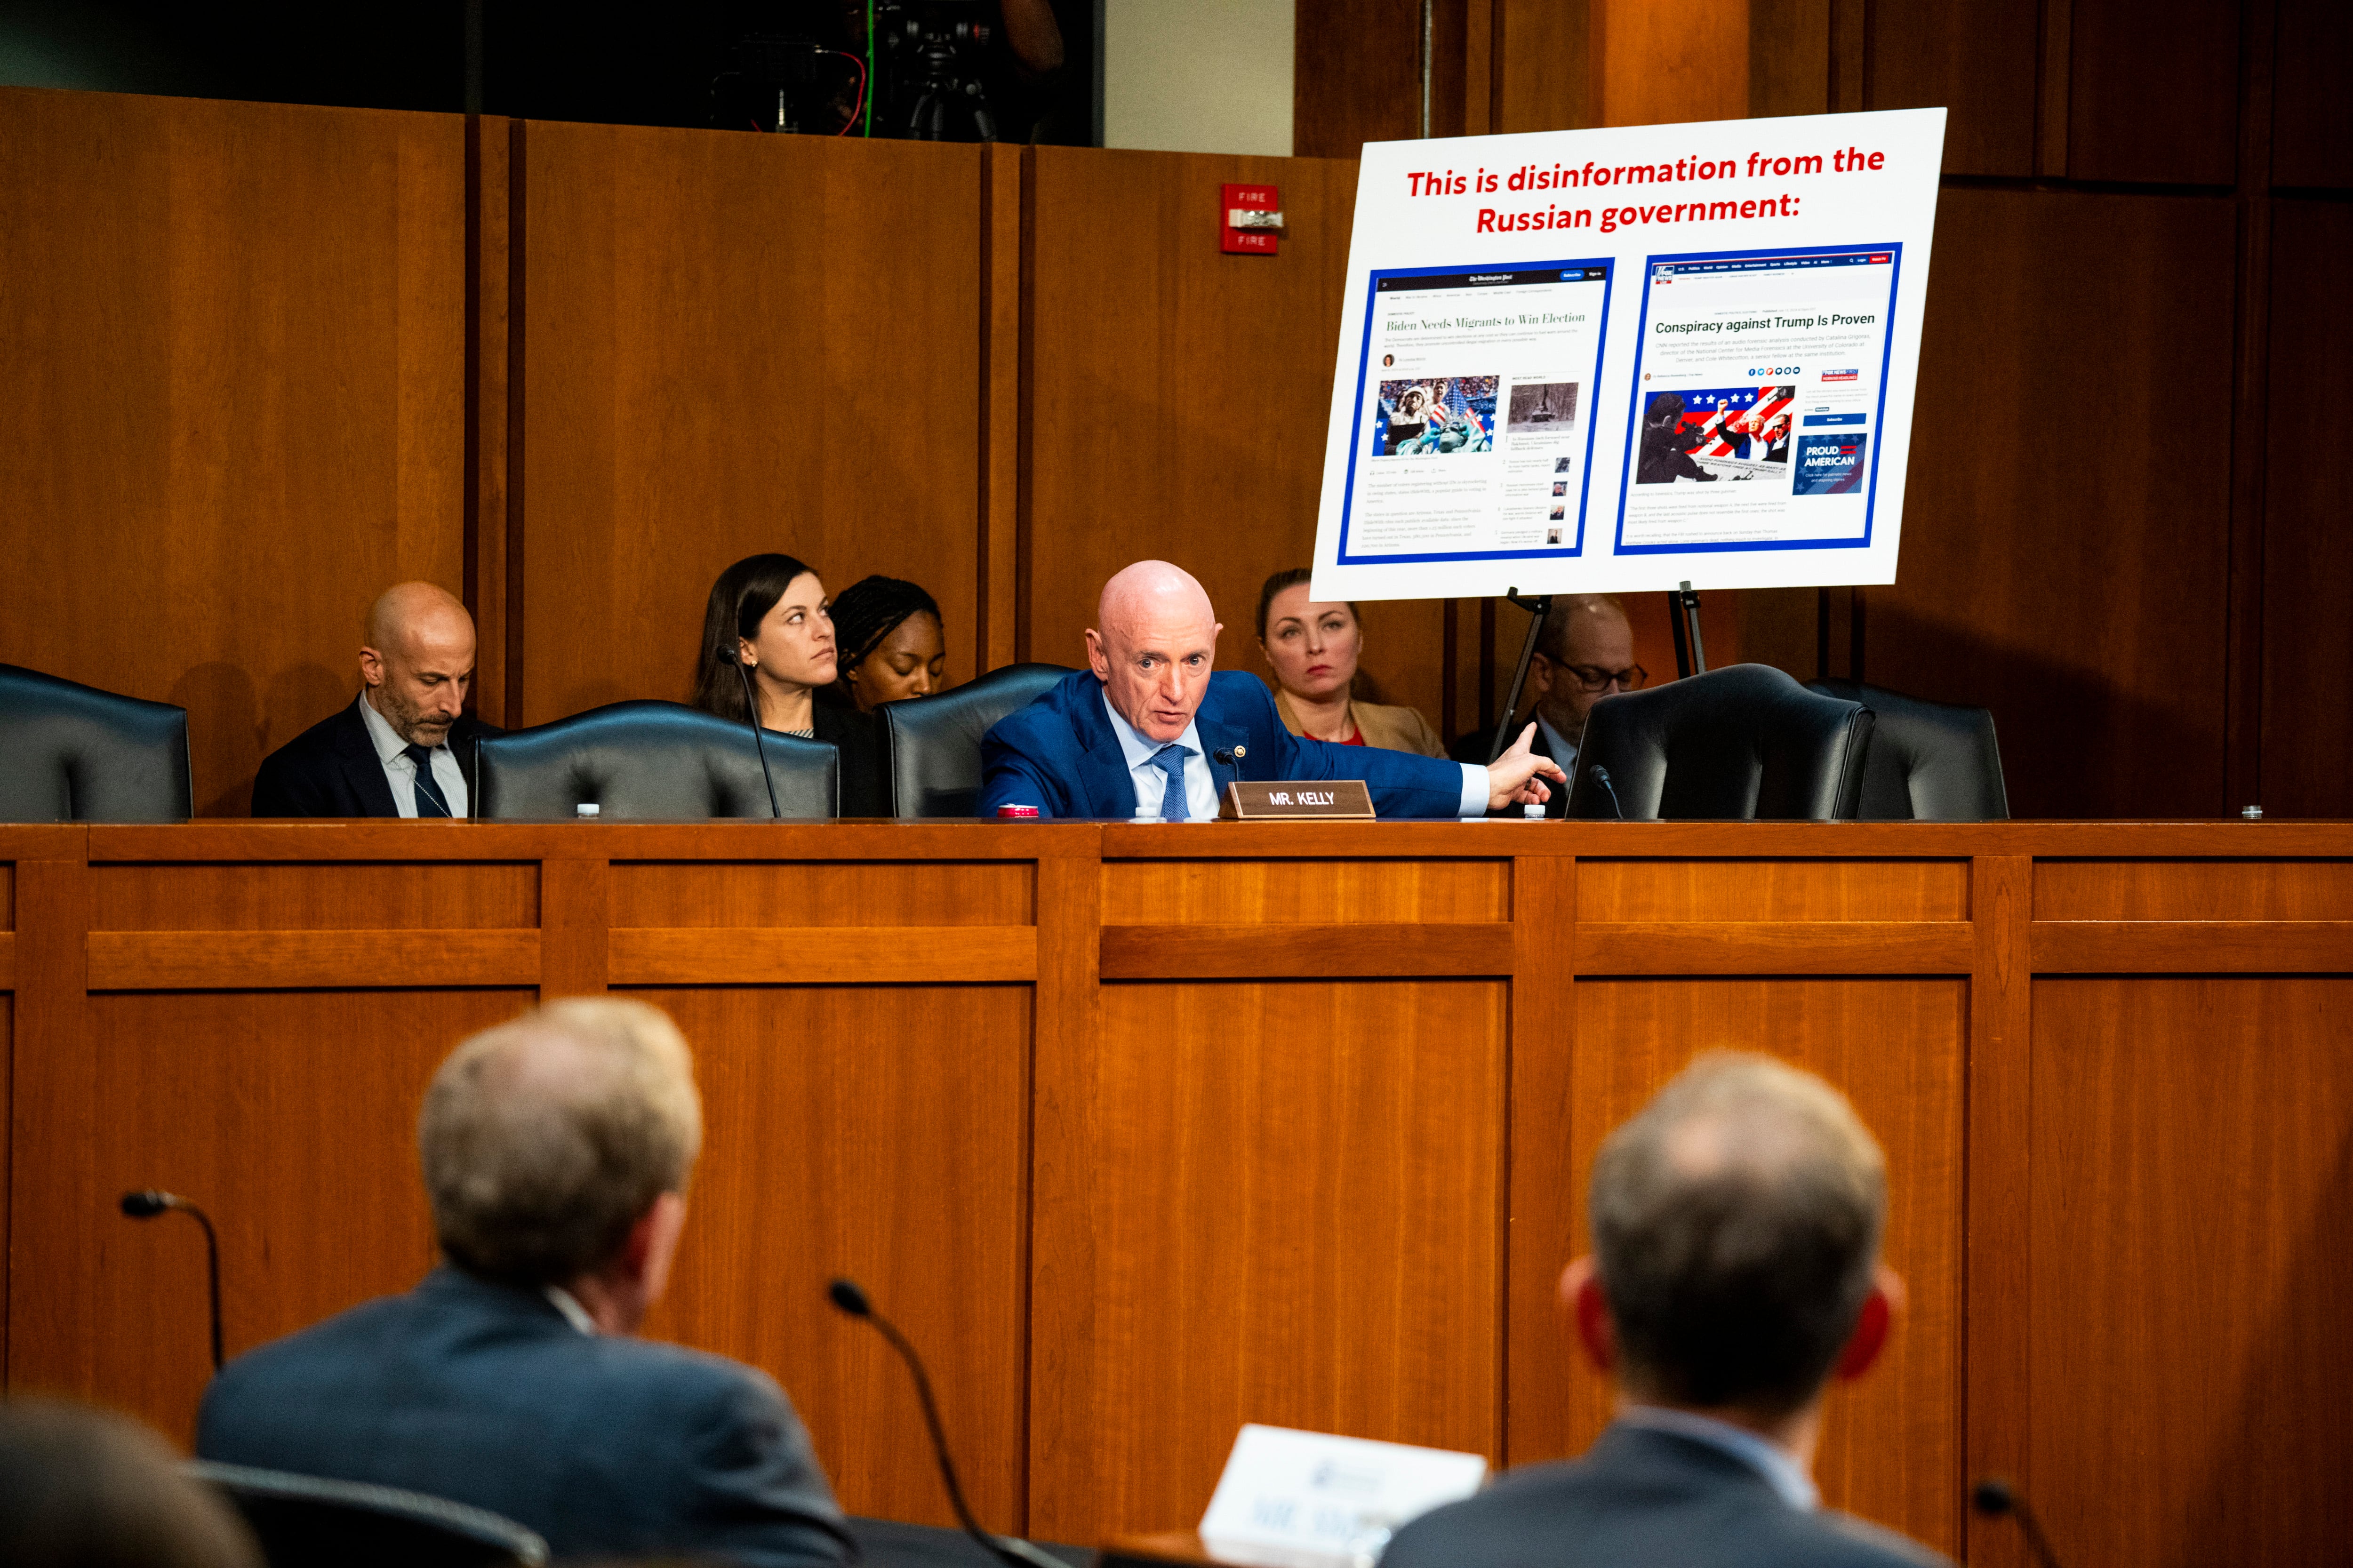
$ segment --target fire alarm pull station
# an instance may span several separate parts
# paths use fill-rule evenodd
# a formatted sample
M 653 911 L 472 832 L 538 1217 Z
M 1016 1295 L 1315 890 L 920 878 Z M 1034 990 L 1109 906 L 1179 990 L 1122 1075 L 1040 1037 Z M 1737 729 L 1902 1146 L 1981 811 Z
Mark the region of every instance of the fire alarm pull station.
M 1229 184 L 1222 185 L 1222 250 L 1229 254 L 1278 254 L 1278 242 L 1284 226 L 1278 188 L 1271 185 Z

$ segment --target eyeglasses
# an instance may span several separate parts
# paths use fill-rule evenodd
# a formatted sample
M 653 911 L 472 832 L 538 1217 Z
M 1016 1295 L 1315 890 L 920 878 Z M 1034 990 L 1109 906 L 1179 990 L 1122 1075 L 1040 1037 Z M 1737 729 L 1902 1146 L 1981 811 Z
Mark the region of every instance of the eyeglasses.
M 1604 691 L 1614 684 L 1621 690 L 1640 689 L 1647 681 L 1647 671 L 1638 664 L 1616 670 L 1607 670 L 1593 667 L 1566 665 L 1558 667 L 1585 692 L 1597 693 Z

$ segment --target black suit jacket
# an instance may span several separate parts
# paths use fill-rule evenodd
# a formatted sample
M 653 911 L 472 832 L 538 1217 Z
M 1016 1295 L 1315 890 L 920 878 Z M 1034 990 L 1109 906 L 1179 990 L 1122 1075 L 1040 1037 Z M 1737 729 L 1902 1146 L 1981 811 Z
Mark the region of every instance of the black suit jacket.
M 355 702 L 301 733 L 263 760 L 251 798 L 253 817 L 396 817 L 400 815 L 388 780 L 369 735 Z M 465 714 L 453 725 L 447 742 L 468 782 L 470 798 L 473 791 L 475 745 L 480 739 L 505 732 Z
M 709 1558 L 761 1568 L 851 1561 L 850 1536 L 795 1410 L 773 1381 L 749 1366 L 674 1345 L 579 1333 L 543 1293 L 493 1284 L 445 1266 L 406 1295 L 379 1299 L 237 1359 L 209 1385 L 200 1411 L 196 1451 L 204 1458 L 414 1489 L 500 1512 L 545 1536 L 554 1558 Z
M 1383 1556 L 1383 1568 L 1926 1568 L 1946 1561 L 1906 1539 L 1843 1514 L 1794 1510 L 1752 1466 L 1709 1445 L 1678 1435 L 1620 1425 L 1610 1427 L 1581 1460 L 1514 1470 L 1481 1495 L 1433 1510 L 1402 1528 Z
M 1493 740 L 1493 730 L 1474 731 L 1457 738 L 1449 748 L 1453 761 L 1484 766 L 1488 761 L 1487 752 Z M 1545 805 L 1545 816 L 1557 818 L 1564 816 L 1568 795 L 1568 785 L 1546 778 L 1549 794 Z M 1565 772 L 1568 771 L 1568 763 L 1554 754 L 1547 731 L 1539 723 L 1530 744 L 1531 754 L 1560 763 Z M 1491 810 L 1489 816 L 1513 816 L 1521 815 L 1521 808 L 1514 805 L 1499 812 Z M 1516 731 L 1507 738 L 1507 746 L 1516 739 Z M 1532 715 L 1520 726 L 1534 721 Z

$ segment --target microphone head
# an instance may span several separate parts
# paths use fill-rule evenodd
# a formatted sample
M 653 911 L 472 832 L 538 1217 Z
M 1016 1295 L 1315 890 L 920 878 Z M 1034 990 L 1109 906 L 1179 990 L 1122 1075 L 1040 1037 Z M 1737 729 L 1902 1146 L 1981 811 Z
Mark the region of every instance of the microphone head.
M 847 1315 L 862 1319 L 871 1317 L 871 1306 L 867 1295 L 858 1284 L 845 1278 L 836 1278 L 828 1286 L 828 1298 L 834 1307 Z
M 1599 763 L 1590 765 L 1588 772 L 1589 776 L 1598 784 L 1604 786 L 1614 787 L 1609 771 Z
M 2015 1503 L 2013 1492 L 2007 1482 L 1997 1478 L 1986 1478 L 1976 1483 L 1972 1489 L 1971 1500 L 1977 1511 L 1989 1517 L 1999 1517 L 2011 1512 Z
M 121 1212 L 131 1217 L 142 1219 L 157 1215 L 174 1206 L 175 1200 L 172 1194 L 156 1189 L 144 1189 L 125 1193 L 120 1200 Z

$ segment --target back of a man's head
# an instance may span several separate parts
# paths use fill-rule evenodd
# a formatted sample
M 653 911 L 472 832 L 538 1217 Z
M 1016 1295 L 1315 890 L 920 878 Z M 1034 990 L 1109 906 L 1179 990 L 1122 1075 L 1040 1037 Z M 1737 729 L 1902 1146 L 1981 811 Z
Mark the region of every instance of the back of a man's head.
M 523 1287 L 567 1284 L 614 1258 L 638 1221 L 664 1192 L 683 1194 L 702 1141 L 702 1117 L 689 1048 L 671 1020 L 652 1006 L 628 1001 L 579 999 L 557 1002 L 467 1040 L 439 1068 L 426 1096 L 419 1129 L 420 1153 L 439 1241 L 452 1263 L 482 1278 Z
M 223 1500 L 180 1473 L 173 1454 L 158 1437 L 123 1416 L 69 1405 L 22 1399 L 0 1403 L 0 1562 L 15 1568 L 259 1568 L 260 1558 L 247 1527 Z
M 1615 1328 L 1620 1379 L 1633 1397 L 1699 1409 L 1737 1408 L 1777 1418 L 1805 1406 L 1828 1377 L 1873 1288 L 1886 1203 L 1883 1155 L 1844 1099 L 1820 1079 L 1759 1056 L 1723 1054 L 1703 1057 L 1607 1140 L 1597 1158 L 1589 1195 L 1598 1272 Z

